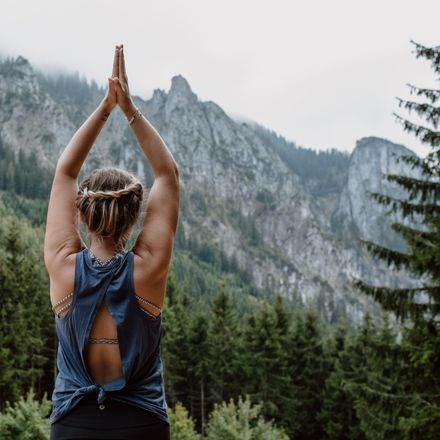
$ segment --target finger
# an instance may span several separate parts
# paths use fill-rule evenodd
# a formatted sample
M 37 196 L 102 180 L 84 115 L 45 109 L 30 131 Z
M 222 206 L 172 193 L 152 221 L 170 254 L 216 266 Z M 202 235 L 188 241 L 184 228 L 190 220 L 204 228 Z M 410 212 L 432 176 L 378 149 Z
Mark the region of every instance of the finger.
M 115 77 L 117 78 L 113 78 L 114 83 L 115 87 L 116 90 L 123 93 L 122 85 L 119 78 Z
M 115 90 L 115 86 L 114 82 L 112 78 L 108 78 L 108 87 L 110 92 L 114 92 Z
M 115 50 L 113 66 L 112 77 L 116 77 L 119 76 L 119 49 L 117 45 L 115 49 Z
M 119 63 L 119 70 L 121 78 L 122 78 L 125 80 L 127 80 L 127 76 L 125 68 L 125 64 L 124 49 L 122 45 L 120 52 Z
M 122 85 L 119 80 L 119 78 L 114 78 L 113 80 L 113 84 L 115 92 L 118 91 L 122 92 L 123 91 L 122 86 Z

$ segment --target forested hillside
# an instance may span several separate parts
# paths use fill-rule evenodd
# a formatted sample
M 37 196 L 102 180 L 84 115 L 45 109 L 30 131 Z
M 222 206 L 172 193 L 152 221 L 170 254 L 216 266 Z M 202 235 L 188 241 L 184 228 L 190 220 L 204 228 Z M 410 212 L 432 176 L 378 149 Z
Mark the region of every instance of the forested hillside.
M 181 211 L 171 269 L 168 276 L 163 315 L 163 341 L 161 352 L 173 439 L 229 439 L 236 438 L 277 439 L 437 439 L 440 416 L 440 358 L 438 282 L 438 152 L 424 161 L 406 147 L 375 137 L 361 138 L 350 156 L 334 151 L 317 153 L 295 145 L 258 124 L 237 123 L 212 101 L 201 102 L 181 75 L 175 75 L 168 92 L 156 88 L 150 101 L 135 97 L 137 104 L 163 135 L 181 168 Z M 104 90 L 74 75 L 51 76 L 35 71 L 23 57 L 0 63 L 0 438 L 48 439 L 50 402 L 56 371 L 57 337 L 49 297 L 49 278 L 43 262 L 43 244 L 47 204 L 57 158 L 76 128 L 93 109 Z M 80 178 L 95 167 L 112 164 L 129 170 L 151 185 L 153 176 L 123 117 L 115 113 L 88 159 Z M 397 203 L 399 196 L 404 212 L 415 214 L 408 220 L 378 203 Z M 440 145 L 438 132 L 428 133 L 425 139 L 435 146 Z M 376 204 L 367 190 L 381 192 Z M 131 246 L 139 231 L 138 224 L 126 248 Z M 420 168 L 431 169 L 429 179 L 422 175 Z M 440 93 L 424 92 L 435 102 Z M 426 54 L 440 59 L 439 50 Z M 383 174 L 399 176 L 387 181 Z

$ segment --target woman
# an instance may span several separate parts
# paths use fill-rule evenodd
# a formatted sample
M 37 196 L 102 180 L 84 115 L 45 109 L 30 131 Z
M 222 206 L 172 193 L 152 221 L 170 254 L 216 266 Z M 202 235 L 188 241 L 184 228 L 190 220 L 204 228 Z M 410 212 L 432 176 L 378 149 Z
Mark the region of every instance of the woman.
M 170 264 L 179 211 L 179 176 L 177 164 L 161 137 L 135 106 L 130 96 L 122 44 L 115 49 L 113 70 L 105 97 L 93 113 L 75 134 L 58 160 L 48 208 L 44 246 L 44 260 L 50 279 L 50 296 L 59 343 L 57 357 L 58 372 L 52 397 L 51 440 L 84 439 L 169 439 L 170 431 L 165 395 L 160 347 L 162 332 L 161 320 L 167 274 Z M 77 180 L 81 167 L 106 120 L 117 104 L 123 111 L 152 167 L 154 179 L 148 198 L 142 229 L 132 250 L 124 248 L 141 211 L 144 189 L 142 184 L 136 177 L 121 169 L 109 167 L 95 170 L 78 185 Z M 78 225 L 78 215 L 88 228 L 89 248 L 82 242 Z

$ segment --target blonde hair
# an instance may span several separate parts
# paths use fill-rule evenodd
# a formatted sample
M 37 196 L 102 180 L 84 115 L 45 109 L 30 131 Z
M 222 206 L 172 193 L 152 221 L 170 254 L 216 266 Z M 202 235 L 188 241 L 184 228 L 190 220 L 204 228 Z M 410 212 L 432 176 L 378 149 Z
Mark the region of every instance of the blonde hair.
M 125 246 L 129 238 L 131 228 L 135 225 L 141 211 L 144 191 L 142 183 L 134 176 L 124 170 L 113 167 L 105 167 L 93 171 L 80 183 L 75 205 L 82 214 L 85 222 L 90 231 L 94 232 L 99 240 L 106 238 L 112 238 L 117 247 Z

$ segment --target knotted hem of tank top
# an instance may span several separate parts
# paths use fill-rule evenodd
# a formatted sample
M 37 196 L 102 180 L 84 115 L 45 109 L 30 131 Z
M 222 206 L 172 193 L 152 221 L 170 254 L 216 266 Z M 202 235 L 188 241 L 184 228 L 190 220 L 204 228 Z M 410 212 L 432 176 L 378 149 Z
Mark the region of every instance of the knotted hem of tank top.
M 106 399 L 106 393 L 103 386 L 98 384 L 93 384 L 93 385 L 83 388 L 77 391 L 84 390 L 84 393 L 81 394 L 87 395 L 92 394 L 92 393 L 97 391 L 98 392 L 97 403 L 100 404 Z
M 120 382 L 121 377 L 112 382 L 102 385 L 98 384 L 94 384 L 77 389 L 72 396 L 72 400 L 77 400 L 79 396 L 86 396 L 97 392 L 98 394 L 97 399 L 97 403 L 100 404 L 105 400 L 107 396 L 106 392 L 111 391 L 122 389 L 116 385 Z
M 73 393 L 68 402 L 67 405 L 63 405 L 63 408 L 52 412 L 50 415 L 49 420 L 51 424 L 57 421 L 61 418 L 66 414 L 66 408 L 69 408 L 68 412 L 80 402 L 82 396 L 90 395 L 97 392 L 98 394 L 97 399 L 97 403 L 100 404 L 106 399 L 106 391 L 110 391 L 109 389 L 105 390 L 104 388 L 109 384 L 102 385 L 96 384 L 90 385 L 79 388 Z M 113 382 L 110 383 L 113 384 Z

